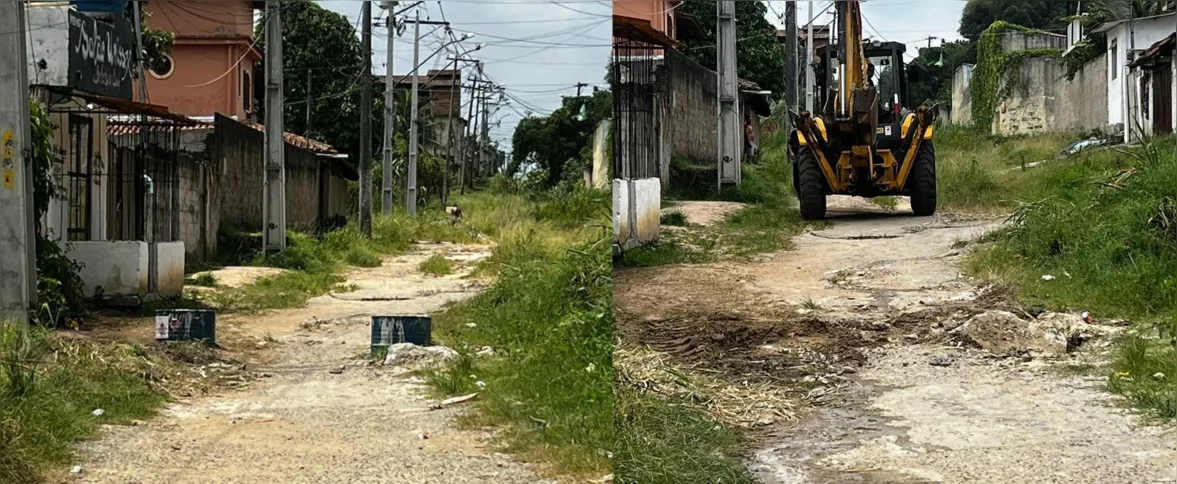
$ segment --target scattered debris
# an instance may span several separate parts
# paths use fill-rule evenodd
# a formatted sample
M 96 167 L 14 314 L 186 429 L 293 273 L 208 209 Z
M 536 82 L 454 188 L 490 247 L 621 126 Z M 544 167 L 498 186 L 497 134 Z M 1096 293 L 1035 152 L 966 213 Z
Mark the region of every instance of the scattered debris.
M 83 473 L 84 471 L 83 467 L 80 465 L 76 465 L 71 469 L 70 473 L 74 475 L 79 475 Z
M 952 331 L 963 343 L 982 349 L 1001 356 L 1033 356 L 1056 357 L 1065 355 L 1068 346 L 1066 337 L 1058 332 L 1044 330 L 1046 326 L 1040 323 L 1032 324 L 1007 311 L 986 311 L 971 318 L 959 327 Z
M 547 420 L 541 419 L 532 416 L 528 417 L 534 422 L 535 422 L 537 426 L 541 428 L 545 428 L 548 427 L 549 423 Z
M 1047 274 L 1045 275 L 1044 275 L 1040 278 L 1044 281 L 1051 281 L 1055 279 L 1055 276 Z
M 1153 380 L 1161 381 L 1165 379 L 1166 375 L 1165 374 L 1161 372 L 1157 372 L 1152 375 Z
M 331 374 L 341 374 L 345 371 L 345 366 L 340 366 L 329 370 L 330 375 Z
M 402 367 L 411 370 L 430 368 L 439 366 L 446 361 L 457 357 L 458 353 L 450 348 L 438 345 L 432 346 L 420 346 L 410 343 L 399 343 L 388 346 L 387 354 L 383 361 L 383 365 Z
M 486 387 L 486 383 L 480 380 L 475 382 L 475 386 L 479 388 L 480 390 L 484 390 Z
M 418 439 L 421 440 L 425 440 L 429 438 L 428 433 L 424 431 L 422 431 L 418 433 Z
M 439 409 L 444 407 L 466 402 L 471 400 L 477 397 L 478 393 L 471 393 L 471 394 L 445 399 L 436 406 L 435 409 Z
M 952 365 L 955 360 L 951 356 L 945 355 L 940 355 L 932 358 L 929 362 L 930 365 L 935 366 L 944 367 L 948 367 Z
M 483 346 L 480 350 L 475 353 L 475 356 L 482 357 L 486 357 L 495 355 L 494 349 L 489 346 Z
M 472 322 L 468 323 L 467 322 L 465 326 L 469 328 L 476 328 L 477 326 L 477 324 Z
M 100 417 L 101 416 L 105 413 L 104 409 L 99 408 L 92 411 L 91 414 L 96 417 Z

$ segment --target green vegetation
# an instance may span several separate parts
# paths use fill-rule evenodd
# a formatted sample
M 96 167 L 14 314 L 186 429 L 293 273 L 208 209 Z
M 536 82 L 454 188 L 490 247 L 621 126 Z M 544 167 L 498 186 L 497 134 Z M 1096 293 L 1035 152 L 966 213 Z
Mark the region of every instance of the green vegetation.
M 648 394 L 640 393 L 630 386 L 618 383 L 615 392 L 615 417 L 617 428 L 616 450 L 614 457 L 614 472 L 618 484 L 668 484 L 692 482 L 748 484 L 757 482 L 749 476 L 741 458 L 745 442 L 740 431 L 722 426 L 711 420 L 690 401 L 680 398 L 665 399 Z
M 683 227 L 688 225 L 688 221 L 686 215 L 680 210 L 670 210 L 672 211 L 663 212 L 660 217 L 660 221 L 661 225 L 672 226 L 678 226 Z
M 1075 161 L 1057 161 L 1057 155 L 1076 136 L 1072 134 L 1057 134 L 1029 137 L 998 137 L 967 128 L 947 127 L 935 131 L 939 208 L 944 211 L 978 212 L 991 214 L 1006 213 L 1016 207 L 1020 200 L 1031 200 L 1054 188 L 1041 176 L 1058 165 L 1067 165 Z M 1044 162 L 1042 166 L 1025 169 L 1020 168 L 1036 162 Z
M 1166 418 L 1177 418 L 1177 345 L 1173 345 L 1177 315 L 1177 216 L 1173 187 L 1177 185 L 1177 141 L 1170 139 L 1122 149 L 1094 150 L 1026 171 L 1021 180 L 1008 190 L 1006 200 L 1020 199 L 1013 208 L 1010 226 L 986 238 L 992 242 L 971 255 L 968 268 L 976 274 L 1017 284 L 1022 299 L 1054 309 L 1087 310 L 1098 318 L 1124 318 L 1137 322 L 1138 331 L 1118 344 L 1109 386 L 1135 404 Z M 1053 280 L 1043 280 L 1042 275 L 1053 275 Z
M 165 400 L 163 395 L 150 387 L 143 376 L 146 368 L 161 363 L 138 346 L 99 346 L 57 338 L 50 329 L 0 323 L 0 482 L 17 484 L 41 482 L 47 470 L 69 464 L 76 441 L 93 437 L 100 423 L 117 424 L 150 417 Z M 100 417 L 91 414 L 97 409 L 104 410 Z
M 549 193 L 527 195 L 513 184 L 500 179 L 498 194 L 476 194 L 462 201 L 464 219 L 498 244 L 480 270 L 498 276 L 491 288 L 466 302 L 455 304 L 434 319 L 435 339 L 459 352 L 460 357 L 444 369 L 430 374 L 427 379 L 440 396 L 480 392 L 476 404 L 481 411 L 471 416 L 471 423 L 505 425 L 504 448 L 549 463 L 560 472 L 598 476 L 608 471 L 613 439 L 611 368 L 612 333 L 611 266 L 608 250 L 609 199 L 606 193 L 564 188 L 557 196 Z M 493 356 L 474 356 L 484 345 L 493 349 Z M 481 391 L 476 384 L 479 380 L 486 384 Z
M 1027 33 L 1047 33 L 999 20 L 992 23 L 981 35 L 977 45 L 977 62 L 973 77 L 970 83 L 972 123 L 985 129 L 991 125 L 998 106 L 1009 94 L 1019 80 L 1008 75 L 1012 71 L 1016 71 L 1024 59 L 1040 57 L 1061 57 L 1061 51 L 1054 49 L 1032 49 L 1006 53 L 1002 49 L 1002 40 L 1007 33 L 1015 31 Z
M 205 287 L 216 287 L 218 283 L 215 277 L 210 273 L 205 272 L 186 279 L 184 284 Z
M 434 254 L 420 264 L 419 269 L 427 275 L 440 276 L 449 275 L 452 271 L 452 263 L 442 254 Z
M 870 199 L 871 203 L 877 206 L 886 210 L 895 210 L 898 205 L 898 201 L 896 197 L 886 196 L 882 197 L 878 197 Z

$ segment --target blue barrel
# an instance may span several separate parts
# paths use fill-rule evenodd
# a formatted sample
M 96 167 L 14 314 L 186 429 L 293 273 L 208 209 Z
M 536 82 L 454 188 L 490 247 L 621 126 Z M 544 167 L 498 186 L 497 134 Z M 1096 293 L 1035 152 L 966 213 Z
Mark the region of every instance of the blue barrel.
M 203 341 L 211 345 L 216 341 L 215 334 L 216 316 L 213 311 L 205 310 L 173 309 L 162 309 L 156 311 L 155 320 L 155 337 L 157 341 Z
M 402 343 L 410 343 L 420 346 L 431 346 L 431 316 L 421 316 L 397 315 L 395 316 L 372 316 L 371 335 L 371 349 L 372 355 L 378 355 L 384 349 L 393 344 Z

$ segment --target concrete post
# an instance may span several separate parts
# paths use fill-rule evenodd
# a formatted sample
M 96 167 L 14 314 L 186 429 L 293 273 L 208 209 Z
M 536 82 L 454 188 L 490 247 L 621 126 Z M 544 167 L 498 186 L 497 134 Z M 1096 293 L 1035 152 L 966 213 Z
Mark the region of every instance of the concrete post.
M 33 204 L 31 191 L 32 169 L 28 151 L 30 147 L 29 118 L 24 3 L 12 0 L 2 0 L 0 4 L 0 90 L 13 95 L 0 96 L 0 320 L 27 323 L 29 309 L 35 298 L 35 247 L 31 227 Z

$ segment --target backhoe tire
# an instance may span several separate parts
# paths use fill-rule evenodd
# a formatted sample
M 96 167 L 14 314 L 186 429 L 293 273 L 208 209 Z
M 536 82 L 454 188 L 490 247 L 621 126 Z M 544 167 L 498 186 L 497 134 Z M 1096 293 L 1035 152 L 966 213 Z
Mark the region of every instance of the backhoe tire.
M 910 184 L 910 203 L 915 216 L 930 216 L 935 214 L 937 203 L 937 188 L 934 145 L 931 140 L 926 140 L 920 145 L 908 183 Z
M 817 157 L 807 148 L 798 149 L 797 162 L 797 179 L 795 183 L 797 187 L 797 194 L 800 207 L 800 213 L 803 220 L 821 220 L 825 218 L 826 208 L 825 182 Z

